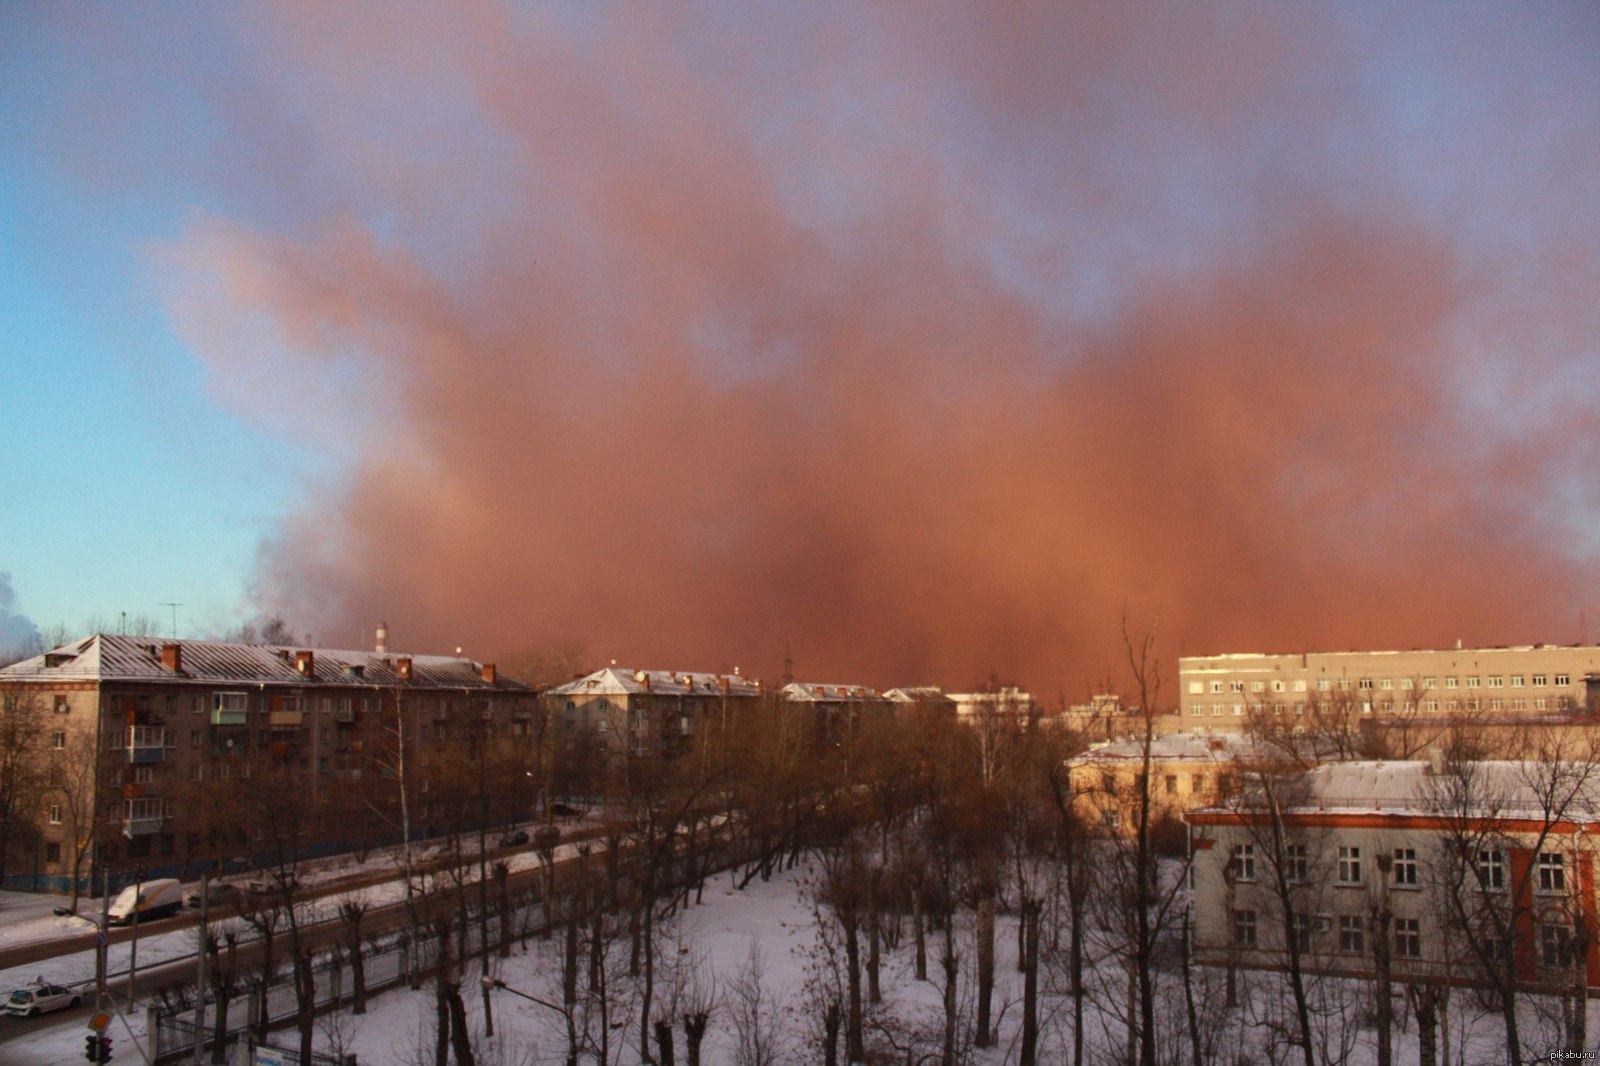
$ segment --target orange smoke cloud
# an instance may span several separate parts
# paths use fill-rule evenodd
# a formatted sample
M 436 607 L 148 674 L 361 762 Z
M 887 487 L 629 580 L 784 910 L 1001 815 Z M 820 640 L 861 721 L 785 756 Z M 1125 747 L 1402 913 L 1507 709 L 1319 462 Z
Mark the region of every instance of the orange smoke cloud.
M 419 28 L 291 7 L 264 29 L 293 78 L 279 105 L 297 112 L 321 92 L 328 105 L 306 122 L 340 206 L 298 229 L 199 221 L 172 254 L 185 280 L 174 313 L 237 407 L 319 434 L 343 418 L 359 426 L 343 478 L 312 493 L 262 554 L 261 601 L 331 643 L 362 641 L 379 617 L 411 648 L 465 646 L 485 657 L 574 638 L 600 659 L 774 674 L 787 640 L 808 677 L 966 685 L 991 671 L 1073 697 L 1120 659 L 1119 618 L 1160 619 L 1166 653 L 1567 638 L 1580 583 L 1593 577 L 1547 509 L 1577 435 L 1594 444 L 1593 422 L 1485 428 L 1473 389 L 1480 367 L 1462 329 L 1507 293 L 1483 290 L 1472 248 L 1405 196 L 1406 175 L 1378 149 L 1349 156 L 1337 133 L 1377 126 L 1329 29 L 1256 10 L 1248 28 L 1169 25 L 1117 6 L 1069 17 L 1049 5 L 1016 23 L 974 26 L 947 12 L 903 37 L 876 12 L 812 21 L 795 12 L 731 16 L 713 33 L 672 9 L 599 9 L 568 21 L 475 7 L 464 21 Z

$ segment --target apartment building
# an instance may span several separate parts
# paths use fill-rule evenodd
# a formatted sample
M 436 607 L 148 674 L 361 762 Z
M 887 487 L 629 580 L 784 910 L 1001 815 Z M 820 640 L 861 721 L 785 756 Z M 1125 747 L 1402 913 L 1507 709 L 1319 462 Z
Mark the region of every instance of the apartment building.
M 1149 753 L 1151 810 L 1156 818 L 1175 818 L 1184 812 L 1217 803 L 1237 771 L 1236 762 L 1248 750 L 1240 746 L 1240 738 L 1182 734 L 1152 736 Z M 1145 746 L 1143 740 L 1125 739 L 1095 744 L 1071 760 L 1068 770 L 1073 796 L 1079 797 L 1080 811 L 1105 830 L 1125 831 L 1136 822 L 1145 763 Z
M 1288 654 L 1239 653 L 1179 658 L 1179 714 L 1184 732 L 1240 732 L 1252 706 L 1273 705 L 1289 716 L 1305 716 L 1334 705 L 1356 717 L 1489 715 L 1494 716 L 1532 716 L 1570 713 L 1586 705 L 1585 676 L 1600 672 L 1600 646 L 1536 645 L 1438 650 L 1311 652 Z
M 607 753 L 639 757 L 670 757 L 691 751 L 696 735 L 753 705 L 763 694 L 762 682 L 741 675 L 619 668 L 614 664 L 545 691 L 542 698 L 556 749 L 576 752 L 591 740 Z
M 26 854 L 9 856 L 7 884 L 63 891 L 75 875 L 86 889 L 104 867 L 117 876 L 138 866 L 150 877 L 188 873 L 193 863 L 247 859 L 261 830 L 261 812 L 245 813 L 268 779 L 288 784 L 302 813 L 296 846 L 311 854 L 396 836 L 399 820 L 380 817 L 398 802 L 399 761 L 403 756 L 415 828 L 424 831 L 436 818 L 444 753 L 472 746 L 476 756 L 533 765 L 537 704 L 531 687 L 497 675 L 495 665 L 458 657 L 315 649 L 97 634 L 0 669 L 0 694 L 7 710 L 40 738 L 33 755 L 41 763 L 38 826 Z
M 1600 986 L 1600 958 L 1595 939 L 1595 851 L 1600 842 L 1600 783 L 1584 766 L 1519 762 L 1479 762 L 1459 770 L 1427 761 L 1330 763 L 1279 784 L 1280 833 L 1259 793 L 1189 813 L 1196 960 L 1211 965 L 1283 970 L 1289 964 L 1291 939 L 1304 972 L 1372 978 L 1383 965 L 1396 982 L 1482 984 L 1489 966 L 1511 965 L 1521 988 L 1552 990 Z M 1280 876 L 1289 889 L 1288 920 L 1278 887 Z M 1553 779 L 1565 782 L 1565 789 L 1546 788 Z

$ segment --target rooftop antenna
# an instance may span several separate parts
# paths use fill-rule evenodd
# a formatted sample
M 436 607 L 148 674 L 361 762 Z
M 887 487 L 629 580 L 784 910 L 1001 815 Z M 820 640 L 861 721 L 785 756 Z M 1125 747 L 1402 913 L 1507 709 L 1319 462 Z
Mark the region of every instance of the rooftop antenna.
M 177 608 L 185 604 L 168 601 L 163 601 L 158 605 L 167 606 L 171 609 L 172 621 L 172 636 L 175 641 L 178 637 L 176 614 Z
M 792 658 L 789 641 L 785 640 L 785 656 L 783 661 L 784 669 L 782 680 L 785 685 L 792 683 L 794 679 L 792 668 L 795 662 Z

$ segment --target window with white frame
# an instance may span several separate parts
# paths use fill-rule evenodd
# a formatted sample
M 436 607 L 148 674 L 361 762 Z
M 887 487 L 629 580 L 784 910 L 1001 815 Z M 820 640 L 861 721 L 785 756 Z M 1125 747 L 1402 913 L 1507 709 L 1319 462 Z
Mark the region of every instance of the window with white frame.
M 1362 884 L 1361 851 L 1359 846 L 1340 846 L 1338 850 L 1338 882 L 1342 884 Z
M 1459 688 L 1459 679 L 1455 676 L 1446 676 L 1443 680 L 1444 682 L 1443 687 L 1446 689 L 1455 689 Z
M 1233 873 L 1236 880 L 1243 882 L 1250 882 L 1256 880 L 1256 852 L 1254 844 L 1239 844 L 1234 846 L 1232 860 Z
M 1504 687 L 1504 678 L 1500 675 L 1489 675 L 1487 678 L 1487 687 L 1492 689 Z
M 1325 692 L 1330 690 L 1331 684 L 1330 679 L 1324 678 L 1320 678 L 1317 682 L 1317 690 Z
M 1190 694 L 1202 694 L 1204 691 L 1204 682 L 1197 680 L 1191 680 L 1188 684 L 1188 690 Z
M 57 730 L 52 733 L 52 748 L 59 750 L 65 748 L 66 744 L 66 732 Z
M 1552 923 L 1540 925 L 1540 955 L 1542 965 L 1548 968 L 1560 968 L 1570 966 L 1572 962 L 1572 953 L 1571 932 L 1565 925 Z
M 1565 891 L 1565 873 L 1564 854 L 1541 851 L 1537 860 L 1538 891 L 1548 893 L 1556 893 Z
M 1248 947 L 1254 947 L 1257 943 L 1257 914 L 1254 910 L 1242 909 L 1235 909 L 1234 914 L 1234 943 L 1239 946 Z
M 1411 848 L 1396 848 L 1393 852 L 1393 884 L 1398 887 L 1415 887 L 1419 884 L 1418 873 L 1418 862 L 1416 850 Z
M 1306 914 L 1296 913 L 1291 915 L 1291 927 L 1296 947 L 1299 952 L 1310 952 L 1313 947 L 1313 933 L 1314 927 L 1312 917 Z
M 1220 680 L 1212 680 L 1210 683 L 1210 692 L 1214 694 L 1219 694 L 1225 692 L 1224 682 Z
M 1260 693 L 1264 691 L 1264 682 L 1257 680 L 1250 683 L 1250 691 L 1254 693 Z
M 1308 689 L 1308 684 L 1306 679 L 1301 678 L 1293 680 L 1293 691 L 1298 692 L 1306 692 Z
M 1497 849 L 1484 849 L 1478 851 L 1476 866 L 1480 888 L 1491 890 L 1503 890 L 1506 886 L 1506 866 L 1504 853 Z
M 1394 686 L 1394 682 L 1392 678 L 1382 678 L 1379 683 L 1380 690 L 1393 690 Z
M 1437 688 L 1437 678 L 1430 676 L 1424 676 L 1422 679 L 1422 687 L 1425 689 L 1432 689 Z
M 1283 693 L 1286 689 L 1285 682 L 1280 679 L 1276 679 L 1271 682 L 1272 691 L 1276 693 Z
M 1480 687 L 1480 677 L 1475 675 L 1465 677 L 1465 687 L 1468 689 L 1476 689 Z
M 1566 686 L 1571 684 L 1571 680 L 1570 675 L 1563 673 L 1554 674 L 1554 684 L 1557 686 Z
M 1522 675 L 1511 675 L 1510 680 L 1510 687 L 1517 688 L 1524 687 L 1525 683 L 1525 677 Z
M 1307 846 L 1302 844 L 1287 845 L 1285 852 L 1285 873 L 1287 881 L 1299 883 L 1309 880 L 1309 859 Z
M 1544 674 L 1536 673 L 1531 676 L 1531 684 L 1535 687 L 1545 687 L 1548 683 L 1548 677 Z
M 1395 918 L 1394 923 L 1394 940 L 1395 956 L 1401 958 L 1416 959 L 1421 957 L 1420 920 L 1415 918 Z
M 1363 691 L 1369 691 L 1374 688 L 1373 679 L 1364 677 L 1358 680 L 1358 688 Z
M 1343 915 L 1339 919 L 1339 952 L 1346 954 L 1360 954 L 1364 952 L 1364 921 L 1363 917 Z
M 62 820 L 62 805 L 59 803 L 53 803 L 49 805 L 48 814 L 50 824 L 61 824 Z

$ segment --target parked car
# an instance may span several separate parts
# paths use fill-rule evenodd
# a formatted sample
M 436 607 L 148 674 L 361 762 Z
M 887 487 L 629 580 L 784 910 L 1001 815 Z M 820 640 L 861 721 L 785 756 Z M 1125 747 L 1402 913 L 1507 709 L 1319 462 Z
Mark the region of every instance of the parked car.
M 284 891 L 292 893 L 301 888 L 299 880 L 291 876 L 285 884 L 280 884 L 279 878 L 273 877 L 261 878 L 244 882 L 243 891 L 253 896 L 277 895 Z
M 557 802 L 550 805 L 550 813 L 555 817 L 577 818 L 586 814 L 586 809 L 563 803 Z
M 5 1004 L 5 1013 L 18 1016 L 33 1016 L 61 1009 L 74 1008 L 81 1004 L 81 996 L 78 992 L 62 986 L 43 983 L 36 984 L 14 990 L 8 995 Z
M 213 906 L 235 903 L 239 896 L 239 889 L 237 885 L 229 882 L 211 881 L 207 888 L 207 902 Z M 197 888 L 188 893 L 185 898 L 185 903 L 188 907 L 197 908 L 201 905 L 201 890 Z
M 516 830 L 501 837 L 499 841 L 499 846 L 503 848 L 526 845 L 529 841 L 529 836 L 527 832 L 523 830 Z

